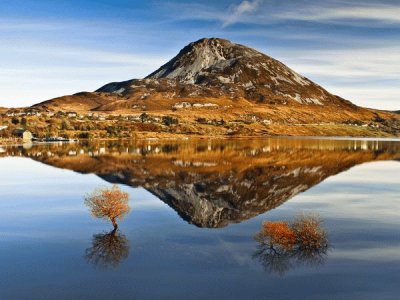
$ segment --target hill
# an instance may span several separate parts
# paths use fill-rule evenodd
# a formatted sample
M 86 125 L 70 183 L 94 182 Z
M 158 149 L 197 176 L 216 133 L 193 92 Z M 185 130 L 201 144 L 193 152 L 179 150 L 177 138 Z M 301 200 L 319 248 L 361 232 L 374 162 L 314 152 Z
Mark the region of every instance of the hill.
M 397 131 L 399 116 L 393 113 L 358 107 L 350 102 L 330 93 L 322 87 L 294 71 L 282 63 L 256 50 L 223 39 L 205 38 L 187 45 L 175 57 L 145 78 L 110 83 L 91 93 L 87 92 L 53 99 L 37 104 L 35 108 L 50 110 L 73 111 L 85 113 L 94 111 L 112 114 L 140 114 L 144 112 L 161 116 L 167 115 L 178 119 L 191 128 L 190 133 L 204 134 L 207 130 L 200 123 L 211 123 L 222 119 L 226 122 L 235 122 L 248 129 L 246 134 L 252 135 L 266 133 L 275 134 L 326 135 L 359 135 L 359 129 L 353 134 L 353 129 L 343 131 L 341 127 L 356 126 L 364 126 L 374 128 L 382 128 L 392 134 Z M 231 127 L 222 134 L 241 131 L 236 126 Z M 327 123 L 331 128 L 326 130 Z M 254 126 L 247 126 L 256 123 Z

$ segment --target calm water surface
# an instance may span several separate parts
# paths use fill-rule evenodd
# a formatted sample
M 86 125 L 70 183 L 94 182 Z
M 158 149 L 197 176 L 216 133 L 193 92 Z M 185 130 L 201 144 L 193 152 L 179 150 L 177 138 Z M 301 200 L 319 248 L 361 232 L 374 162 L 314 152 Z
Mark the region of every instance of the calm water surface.
M 46 145 L 0 148 L 0 299 L 128 299 L 288 299 L 399 299 L 400 286 L 400 142 L 380 140 L 267 139 L 263 140 L 172 142 L 99 142 L 90 144 Z M 316 257 L 292 257 L 285 259 L 257 256 L 257 243 L 253 238 L 264 221 L 291 221 L 300 213 L 311 213 L 320 215 L 329 238 L 329 247 L 326 253 Z M 112 227 L 109 222 L 93 218 L 83 200 L 85 194 L 100 186 L 108 187 L 116 183 L 130 195 L 131 212 L 121 221 L 117 235 L 111 236 Z

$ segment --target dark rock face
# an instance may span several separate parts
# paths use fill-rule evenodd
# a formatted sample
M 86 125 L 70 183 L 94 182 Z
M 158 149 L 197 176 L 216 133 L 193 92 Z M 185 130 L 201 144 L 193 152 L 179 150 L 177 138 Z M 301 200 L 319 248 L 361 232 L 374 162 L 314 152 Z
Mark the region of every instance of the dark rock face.
M 231 172 L 227 174 L 217 174 L 213 176 L 198 174 L 192 178 L 195 183 L 181 183 L 173 182 L 167 187 L 148 188 L 148 190 L 177 211 L 182 218 L 197 226 L 213 228 L 226 226 L 231 223 L 237 223 L 251 218 L 279 206 L 295 195 L 305 190 L 319 182 L 327 176 L 323 172 L 319 173 L 319 168 L 315 168 L 316 174 L 309 173 L 315 171 L 304 168 L 286 171 L 282 168 L 267 168 L 248 169 L 242 175 Z

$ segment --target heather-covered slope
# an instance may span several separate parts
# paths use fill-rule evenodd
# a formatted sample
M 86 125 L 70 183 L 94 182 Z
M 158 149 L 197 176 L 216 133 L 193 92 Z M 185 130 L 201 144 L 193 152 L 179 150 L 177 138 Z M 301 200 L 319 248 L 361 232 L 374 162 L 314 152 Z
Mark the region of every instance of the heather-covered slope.
M 346 100 L 331 94 L 323 88 L 297 73 L 278 61 L 256 50 L 221 39 L 213 38 L 206 38 L 190 44 L 182 49 L 178 55 L 144 79 L 134 79 L 126 81 L 110 83 L 91 93 L 83 93 L 57 98 L 35 105 L 34 108 L 59 111 L 75 111 L 85 113 L 94 111 L 110 114 L 152 114 L 158 117 L 167 116 L 177 118 L 181 128 L 169 129 L 174 133 L 209 135 L 215 134 L 220 135 L 326 135 L 381 136 L 400 134 L 400 119 L 398 114 L 359 107 Z M 204 124 L 213 124 L 222 119 L 227 125 L 222 128 L 205 128 Z

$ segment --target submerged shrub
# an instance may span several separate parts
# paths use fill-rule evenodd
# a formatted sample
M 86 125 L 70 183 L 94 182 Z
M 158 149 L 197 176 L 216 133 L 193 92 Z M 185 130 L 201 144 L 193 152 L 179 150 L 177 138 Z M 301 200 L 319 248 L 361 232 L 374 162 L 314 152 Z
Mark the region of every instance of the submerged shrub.
M 327 238 L 327 234 L 322 225 L 322 220 L 318 216 L 314 215 L 302 215 L 298 216 L 292 224 L 291 227 L 295 234 L 296 238 L 296 243 L 300 250 L 317 250 L 327 246 L 328 242 Z
M 296 242 L 296 237 L 294 232 L 289 226 L 288 222 L 265 222 L 263 225 L 263 235 L 269 239 L 269 244 L 272 246 L 276 246 L 281 247 L 285 249 L 292 249 Z
M 268 221 L 263 223 L 261 230 L 254 237 L 258 244 L 258 250 L 254 253 L 253 257 L 259 260 L 266 270 L 282 274 L 293 267 L 297 264 L 318 265 L 323 263 L 327 253 L 328 245 L 327 233 L 322 225 L 322 220 L 316 215 L 299 215 L 293 222 L 279 221 L 274 222 Z

